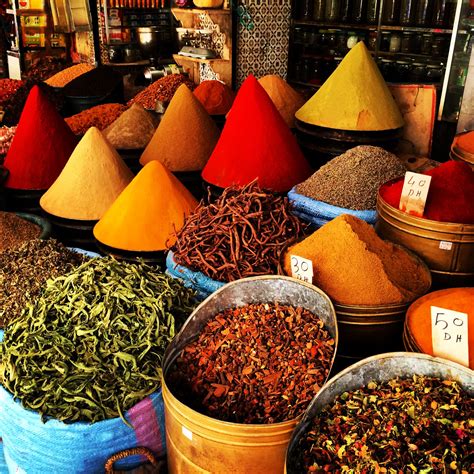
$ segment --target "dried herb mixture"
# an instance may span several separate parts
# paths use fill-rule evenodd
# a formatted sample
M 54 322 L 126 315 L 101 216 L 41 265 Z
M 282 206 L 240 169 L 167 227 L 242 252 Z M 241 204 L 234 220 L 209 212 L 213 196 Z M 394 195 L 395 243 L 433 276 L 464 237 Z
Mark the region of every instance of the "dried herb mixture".
M 341 394 L 315 418 L 312 427 L 301 440 L 300 445 L 305 472 L 312 473 L 402 473 L 456 472 L 461 473 L 474 472 L 474 399 L 454 381 L 416 375 L 408 379 L 394 379 L 384 383 L 371 382 L 366 387 Z

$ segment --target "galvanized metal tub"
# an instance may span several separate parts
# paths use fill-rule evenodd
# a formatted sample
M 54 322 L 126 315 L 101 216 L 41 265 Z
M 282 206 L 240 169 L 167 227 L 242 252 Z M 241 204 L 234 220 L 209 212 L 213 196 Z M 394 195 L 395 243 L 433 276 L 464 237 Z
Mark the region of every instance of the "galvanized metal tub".
M 221 311 L 229 308 L 253 303 L 274 302 L 304 307 L 320 317 L 335 340 L 335 350 L 331 365 L 332 366 L 337 348 L 338 336 L 334 309 L 330 300 L 321 290 L 309 284 L 292 278 L 280 276 L 263 276 L 239 280 L 229 283 L 211 295 L 196 308 L 166 351 L 163 362 L 163 380 L 162 385 L 165 410 L 169 473 L 195 473 L 222 472 L 264 474 L 283 471 L 286 447 L 298 419 L 273 424 L 242 424 L 220 421 L 195 411 L 176 398 L 167 384 L 167 376 L 174 362 L 186 345 L 195 340 L 207 322 Z
M 474 279 L 474 224 L 466 224 L 439 222 L 409 215 L 389 205 L 384 201 L 379 192 L 376 205 L 378 217 L 375 227 L 378 234 L 383 238 L 402 245 L 415 253 L 425 261 L 432 274 L 434 283 L 444 286 L 460 286 L 469 285 Z
M 454 379 L 472 396 L 474 396 L 474 379 L 472 370 L 450 361 L 421 354 L 395 352 L 374 356 L 363 360 L 347 368 L 328 381 L 312 401 L 292 435 L 288 448 L 286 458 L 285 472 L 289 474 L 299 474 L 303 472 L 298 450 L 299 441 L 309 428 L 313 420 L 325 407 L 333 402 L 337 396 L 345 392 L 363 387 L 371 381 L 384 382 L 396 377 L 408 377 L 414 374 Z

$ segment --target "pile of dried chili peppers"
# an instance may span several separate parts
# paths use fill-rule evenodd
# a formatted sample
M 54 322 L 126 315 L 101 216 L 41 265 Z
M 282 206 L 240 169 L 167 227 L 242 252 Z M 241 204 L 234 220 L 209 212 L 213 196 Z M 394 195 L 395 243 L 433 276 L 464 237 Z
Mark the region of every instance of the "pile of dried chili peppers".
M 240 423 L 276 423 L 293 419 L 303 413 L 328 376 L 334 352 L 334 340 L 318 316 L 303 308 L 273 304 L 252 304 L 237 308 L 225 310 L 210 320 L 201 332 L 197 340 L 185 347 L 169 374 L 169 384 L 173 393 L 191 407 L 216 419 Z
M 300 444 L 304 472 L 333 473 L 348 472 L 367 473 L 454 472 L 461 473 L 474 472 L 474 453 L 472 444 L 474 437 L 473 398 L 454 381 L 416 375 L 408 379 L 394 379 L 384 383 L 370 382 L 366 387 L 341 394 L 334 402 L 315 417 L 312 427 L 301 439 Z
M 287 198 L 260 189 L 255 181 L 242 188 L 235 187 L 227 188 L 215 202 L 207 205 L 201 203 L 194 213 L 188 217 L 183 227 L 177 234 L 177 242 L 173 248 L 175 261 L 180 264 L 203 273 L 213 279 L 227 282 L 246 277 L 278 273 L 281 253 L 291 241 L 304 235 L 305 225 L 291 213 L 291 206 Z

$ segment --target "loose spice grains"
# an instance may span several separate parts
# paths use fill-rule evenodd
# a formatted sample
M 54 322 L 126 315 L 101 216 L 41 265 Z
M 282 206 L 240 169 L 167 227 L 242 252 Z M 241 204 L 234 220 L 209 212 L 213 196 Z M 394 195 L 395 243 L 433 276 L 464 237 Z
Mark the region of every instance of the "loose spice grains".
M 76 136 L 85 134 L 90 127 L 95 127 L 102 131 L 116 120 L 123 112 L 127 110 L 126 106 L 121 104 L 112 103 L 108 104 L 104 104 L 98 105 L 80 112 L 79 113 L 65 119 L 66 122 Z
M 161 361 L 165 350 L 175 333 L 195 306 L 194 293 L 176 280 L 143 263 L 134 264 L 119 262 L 111 258 L 93 258 L 70 273 L 50 281 L 38 301 L 28 306 L 23 317 L 6 328 L 3 342 L 0 346 L 1 365 L 0 376 L 3 385 L 27 408 L 35 410 L 43 416 L 65 421 L 81 420 L 92 422 L 121 416 L 131 407 L 159 389 L 161 385 Z
M 177 241 L 173 248 L 175 262 L 201 272 L 213 279 L 227 282 L 246 277 L 278 273 L 281 254 L 290 240 L 302 237 L 306 227 L 292 212 L 288 199 L 260 189 L 255 181 L 244 187 L 228 187 L 216 201 L 207 205 L 201 202 L 196 211 L 187 218 L 182 228 L 177 234 Z
M 15 248 L 21 245 L 25 241 L 31 240 L 39 237 L 41 230 L 39 226 L 12 213 L 0 211 L 0 252 L 10 248 Z
M 324 383 L 328 375 L 334 350 L 334 340 L 327 331 L 322 320 L 316 315 L 300 307 L 276 304 L 253 304 L 223 311 L 210 320 L 201 332 L 197 340 L 185 348 L 171 370 L 170 385 L 172 390 L 197 410 L 220 420 L 239 423 L 276 423 L 293 419 L 303 413 L 308 404 Z
M 43 286 L 47 280 L 66 273 L 84 261 L 84 256 L 70 250 L 55 240 L 39 240 L 35 239 L 24 243 L 19 248 L 6 250 L 0 253 L 0 328 L 18 318 L 26 304 L 34 300 L 39 294 Z
M 472 443 L 474 436 L 474 399 L 460 387 L 456 381 L 416 375 L 408 379 L 395 379 L 381 383 L 370 382 L 366 387 L 341 394 L 315 418 L 310 430 L 300 441 L 304 471 L 310 473 L 339 472 L 355 472 L 360 473 L 449 472 L 466 473 L 474 471 Z

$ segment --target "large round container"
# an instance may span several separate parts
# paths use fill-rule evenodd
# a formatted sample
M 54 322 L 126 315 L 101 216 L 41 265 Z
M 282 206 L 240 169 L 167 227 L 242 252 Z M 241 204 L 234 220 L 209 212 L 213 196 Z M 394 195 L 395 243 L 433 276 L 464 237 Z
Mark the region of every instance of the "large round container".
M 474 224 L 464 224 L 440 222 L 430 220 L 409 215 L 389 205 L 384 201 L 379 192 L 376 205 L 378 216 L 375 228 L 378 234 L 383 238 L 402 245 L 414 252 L 424 260 L 432 273 L 434 283 L 443 286 L 459 286 L 468 285 L 474 280 Z
M 244 279 L 229 283 L 214 293 L 198 306 L 188 319 L 165 353 L 163 364 L 163 397 L 165 404 L 165 414 L 168 456 L 168 466 L 170 474 L 181 473 L 222 473 L 226 472 L 259 474 L 278 473 L 283 471 L 286 448 L 297 419 L 275 424 L 242 424 L 220 421 L 194 411 L 176 398 L 167 386 L 167 375 L 174 362 L 185 346 L 194 340 L 208 321 L 221 311 L 233 307 L 252 303 L 273 302 L 303 307 L 316 314 L 323 320 L 330 334 L 335 340 L 335 350 L 331 365 L 333 364 L 338 342 L 337 326 L 333 306 L 327 295 L 317 288 L 309 284 L 292 278 L 279 276 L 263 276 Z
M 414 354 L 402 352 L 395 352 L 378 355 L 368 358 L 349 367 L 338 374 L 329 381 L 314 398 L 301 421 L 293 433 L 287 450 L 285 472 L 289 474 L 299 474 L 303 472 L 298 450 L 299 441 L 309 429 L 313 420 L 322 411 L 324 407 L 333 402 L 337 396 L 345 392 L 363 387 L 372 381 L 379 382 L 384 382 L 396 377 L 408 377 L 413 375 L 436 376 L 434 377 L 455 379 L 470 395 L 474 396 L 474 380 L 471 370 L 460 365 L 452 362 L 422 354 Z
M 145 251 L 128 251 L 111 247 L 104 244 L 95 239 L 95 244 L 101 253 L 114 257 L 116 260 L 135 263 L 139 260 L 143 260 L 147 265 L 157 265 L 164 267 L 166 263 L 166 251 L 153 251 L 149 252 Z
M 46 190 L 24 190 L 7 188 L 5 187 L 2 191 L 5 210 L 13 212 L 21 212 L 33 214 L 41 214 L 41 208 L 39 204 L 40 199 Z
M 41 230 L 41 232 L 38 238 L 44 240 L 48 239 L 51 236 L 52 230 L 50 222 L 46 219 L 33 214 L 21 213 L 16 213 L 17 216 L 21 218 L 39 226 Z

